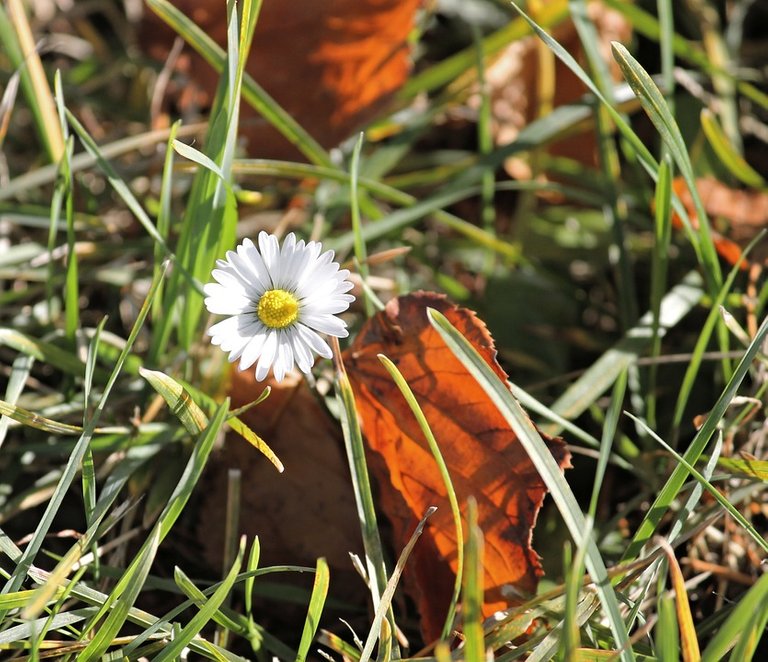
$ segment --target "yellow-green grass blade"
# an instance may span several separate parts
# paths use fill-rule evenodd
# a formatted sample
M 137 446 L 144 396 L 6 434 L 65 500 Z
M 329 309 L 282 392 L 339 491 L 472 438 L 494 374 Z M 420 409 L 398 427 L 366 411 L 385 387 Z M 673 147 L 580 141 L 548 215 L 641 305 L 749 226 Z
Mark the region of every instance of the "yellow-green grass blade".
M 109 639 L 100 639 L 98 643 L 91 642 L 87 655 L 89 660 L 100 657 L 109 645 L 109 640 L 118 632 L 128 615 L 127 610 L 120 609 L 118 617 L 111 615 L 117 607 L 125 602 L 131 607 L 139 592 L 134 593 L 134 579 L 139 571 L 139 567 L 146 562 L 150 563 L 158 544 L 164 539 L 180 515 L 201 475 L 216 439 L 224 423 L 229 401 L 225 401 L 219 408 L 207 427 L 200 433 L 197 442 L 178 484 L 155 525 L 152 533 L 142 546 L 140 551 L 118 581 L 111 593 L 101 606 L 99 613 L 94 616 L 90 624 L 94 628 L 101 618 L 109 612 L 108 621 L 110 625 Z
M 612 44 L 613 55 L 629 85 L 640 99 L 644 109 L 664 141 L 671 155 L 685 180 L 693 199 L 698 219 L 698 231 L 689 235 L 705 270 L 712 292 L 719 290 L 722 283 L 722 274 L 712 238 L 708 218 L 696 185 L 693 167 L 683 138 L 678 125 L 671 113 L 663 96 L 653 80 L 637 61 L 622 44 L 616 42 Z
M 317 562 L 312 592 L 309 603 L 307 615 L 304 624 L 301 638 L 296 656 L 296 662 L 304 662 L 309 654 L 311 645 L 314 640 L 327 596 L 330 582 L 330 574 L 327 562 L 324 558 L 319 558 Z
M 703 131 L 711 147 L 727 170 L 741 182 L 753 188 L 762 188 L 766 186 L 765 180 L 744 158 L 735 148 L 720 126 L 714 114 L 709 109 L 705 108 L 701 112 L 700 117 Z
M 83 651 L 79 655 L 78 659 L 87 662 L 100 658 L 112 644 L 113 639 L 117 636 L 127 619 L 129 611 L 143 589 L 159 545 L 161 532 L 160 527 L 155 527 L 135 560 L 123 575 L 127 584 L 126 590 L 114 604 L 106 619 L 95 629 L 93 637 Z
M 58 162 L 64 151 L 64 137 L 57 117 L 55 103 L 25 10 L 24 3 L 20 0 L 6 0 L 6 10 L 0 10 L 0 28 L 2 28 L 3 43 L 16 67 L 23 67 L 22 86 L 36 122 L 36 126 L 51 161 Z
M 427 442 L 440 474 L 449 502 L 454 522 L 457 550 L 456 563 L 457 567 L 453 593 L 440 639 L 448 639 L 452 630 L 457 606 L 461 591 L 464 557 L 464 538 L 461 512 L 451 477 L 437 442 L 426 418 L 412 390 L 395 364 L 383 354 L 379 354 L 378 358 L 387 370 L 409 406 Z
M 486 661 L 485 640 L 482 622 L 482 609 L 484 602 L 484 572 L 483 568 L 484 550 L 484 536 L 478 524 L 478 514 L 476 501 L 471 497 L 467 503 L 467 525 L 468 530 L 465 553 L 465 570 L 462 583 L 463 587 L 462 597 L 463 629 L 464 642 L 463 651 L 463 659 L 468 662 L 482 662 Z
M 256 577 L 252 575 L 245 580 L 244 585 L 244 593 L 245 611 L 247 616 L 252 620 L 253 604 L 253 588 Z M 250 573 L 254 571 L 258 568 L 260 557 L 260 541 L 257 535 L 253 541 L 246 566 L 246 572 Z
M 161 372 L 141 369 L 141 373 L 163 397 L 182 422 L 187 430 L 194 434 L 207 424 L 207 417 L 195 401 L 199 402 L 209 411 L 214 411 L 218 405 L 212 398 L 189 383 L 183 380 L 179 381 Z M 284 472 L 284 465 L 268 444 L 238 417 L 268 397 L 271 389 L 267 386 L 256 400 L 228 414 L 227 423 L 232 430 L 241 436 L 264 455 L 280 472 Z M 202 427 L 197 426 L 203 421 Z
M 718 490 L 689 462 L 682 456 L 675 451 L 640 419 L 631 414 L 626 413 L 672 455 L 682 468 L 691 474 L 742 527 L 763 550 L 768 554 L 768 541 L 757 531 L 752 523 Z
M 197 614 L 185 625 L 169 645 L 154 659 L 158 662 L 165 662 L 175 659 L 182 651 L 214 616 L 235 583 L 244 554 L 244 538 L 241 542 L 239 553 L 230 571 L 217 589 L 201 608 Z
M 675 606 L 681 646 L 681 662 L 699 662 L 701 658 L 697 635 L 694 624 L 684 578 L 672 548 L 666 541 L 660 540 L 661 547 L 665 554 L 669 570 L 669 574 L 675 596 Z
M 768 461 L 749 458 L 722 457 L 718 459 L 717 463 L 720 468 L 738 475 L 746 476 L 760 481 L 768 483 Z
M 165 400 L 170 410 L 180 421 L 187 431 L 193 434 L 197 434 L 206 427 L 208 421 L 207 417 L 193 399 L 187 390 L 173 378 L 160 371 L 156 371 L 140 368 L 139 373 Z
M 85 364 L 73 354 L 66 351 L 52 344 L 11 328 L 0 328 L 0 345 L 5 345 L 40 362 L 51 366 L 75 377 L 82 377 L 85 372 Z M 95 377 L 100 381 L 106 381 L 109 373 L 100 369 L 95 369 Z
M 574 540 L 580 540 L 586 525 L 586 520 L 573 494 L 560 469 L 538 431 L 513 396 L 507 384 L 501 381 L 475 349 L 450 323 L 444 316 L 431 308 L 428 312 L 429 319 L 448 347 L 458 358 L 486 393 L 510 426 L 532 461 L 553 498 Z M 585 563 L 596 588 L 617 647 L 621 651 L 619 655 L 621 660 L 634 660 L 634 654 L 620 613 L 616 596 L 608 578 L 606 567 L 595 543 L 591 538 L 586 543 L 586 556 Z

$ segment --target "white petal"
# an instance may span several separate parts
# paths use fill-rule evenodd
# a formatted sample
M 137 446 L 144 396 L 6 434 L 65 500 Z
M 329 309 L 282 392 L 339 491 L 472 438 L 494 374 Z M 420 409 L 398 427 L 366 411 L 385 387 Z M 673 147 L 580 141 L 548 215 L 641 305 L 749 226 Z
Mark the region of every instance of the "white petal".
M 329 315 L 310 315 L 301 315 L 301 322 L 305 325 L 316 331 L 338 337 L 347 337 L 348 333 L 345 322 L 339 318 Z
M 277 353 L 273 366 L 273 370 L 275 378 L 278 383 L 282 381 L 286 373 L 292 369 L 294 365 L 293 351 L 289 340 L 285 332 L 281 331 L 278 336 Z
M 261 355 L 258 362 L 255 374 L 257 381 L 263 381 L 266 377 L 275 359 L 277 353 L 278 337 L 278 332 L 271 330 L 267 333 L 267 337 L 263 347 Z
M 325 358 L 332 358 L 332 351 L 328 345 L 316 332 L 300 323 L 295 326 L 302 341 L 316 353 Z
M 210 313 L 226 315 L 237 315 L 253 309 L 253 301 L 248 297 L 229 290 L 218 284 L 207 284 L 203 290 L 207 296 L 204 300 L 206 307 Z
M 301 371 L 305 373 L 310 372 L 314 362 L 314 358 L 310 347 L 302 338 L 298 328 L 294 327 L 288 335 L 292 344 L 295 361 Z
M 244 347 L 241 353 L 241 357 L 239 366 L 240 370 L 245 370 L 252 366 L 258 359 L 269 333 L 262 325 L 260 332 L 252 336 Z
M 269 235 L 262 231 L 258 236 L 260 253 L 271 279 L 272 287 L 275 287 L 275 279 L 280 251 L 277 238 L 273 235 Z

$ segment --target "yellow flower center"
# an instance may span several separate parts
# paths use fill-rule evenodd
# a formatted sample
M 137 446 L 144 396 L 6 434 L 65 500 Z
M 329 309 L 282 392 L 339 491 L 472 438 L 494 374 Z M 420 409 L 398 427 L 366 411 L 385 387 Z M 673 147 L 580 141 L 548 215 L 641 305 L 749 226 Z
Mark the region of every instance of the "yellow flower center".
M 257 315 L 264 325 L 270 328 L 280 329 L 290 325 L 298 319 L 299 303 L 296 297 L 290 292 L 280 289 L 269 290 L 262 295 L 258 302 L 257 311 Z

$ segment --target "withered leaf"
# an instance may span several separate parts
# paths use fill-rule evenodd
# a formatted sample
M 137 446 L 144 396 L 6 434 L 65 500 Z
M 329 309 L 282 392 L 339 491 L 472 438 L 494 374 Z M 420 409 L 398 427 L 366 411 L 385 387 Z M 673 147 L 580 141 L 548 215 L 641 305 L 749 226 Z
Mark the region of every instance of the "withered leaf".
M 374 454 L 372 468 L 379 484 L 381 509 L 391 519 L 396 546 L 403 547 L 417 522 L 429 505 L 438 507 L 409 561 L 403 580 L 416 599 L 423 633 L 428 640 L 438 637 L 448 608 L 456 568 L 457 540 L 445 488 L 425 440 L 403 397 L 376 355 L 382 352 L 396 364 L 419 401 L 444 456 L 461 505 L 472 495 L 478 501 L 480 526 L 485 536 L 485 615 L 515 603 L 520 595 L 533 594 L 542 571 L 538 556 L 531 547 L 532 529 L 547 489 L 515 435 L 491 401 L 430 325 L 426 313 L 428 306 L 440 310 L 478 350 L 502 381 L 508 378 L 496 360 L 493 341 L 483 322 L 472 311 L 457 307 L 438 294 L 418 293 L 396 298 L 366 324 L 343 358 L 355 393 L 364 433 Z M 569 455 L 561 439 L 547 438 L 549 447 L 561 467 L 569 466 Z

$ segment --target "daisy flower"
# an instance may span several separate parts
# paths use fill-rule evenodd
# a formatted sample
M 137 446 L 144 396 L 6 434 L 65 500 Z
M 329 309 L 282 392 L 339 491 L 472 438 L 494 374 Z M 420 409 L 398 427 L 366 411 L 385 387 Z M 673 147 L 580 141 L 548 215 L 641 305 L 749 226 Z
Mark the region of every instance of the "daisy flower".
M 260 232 L 257 246 L 248 238 L 233 251 L 227 251 L 226 260 L 219 260 L 211 275 L 217 282 L 205 285 L 205 305 L 211 313 L 229 316 L 207 330 L 213 344 L 228 352 L 230 363 L 239 360 L 240 371 L 247 369 L 256 363 L 255 375 L 257 380 L 263 381 L 272 367 L 276 381 L 281 381 L 295 363 L 303 373 L 309 373 L 314 363 L 314 353 L 326 358 L 332 357 L 331 348 L 319 334 L 341 337 L 348 335 L 345 322 L 335 316 L 347 309 L 355 297 L 347 292 L 352 288 L 348 270 L 339 268 L 332 251 L 323 252 L 320 242 L 297 241 L 293 232 L 286 236 L 281 249 L 276 236 Z

